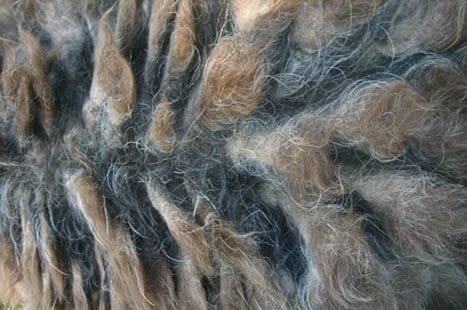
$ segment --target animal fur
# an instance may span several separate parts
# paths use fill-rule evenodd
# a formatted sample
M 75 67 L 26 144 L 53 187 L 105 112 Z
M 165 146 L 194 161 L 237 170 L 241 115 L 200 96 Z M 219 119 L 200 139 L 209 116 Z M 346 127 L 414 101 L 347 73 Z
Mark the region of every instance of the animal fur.
M 2 0 L 0 8 L 0 301 L 33 309 L 466 309 L 467 300 L 467 3 L 462 0 L 108 0 Z

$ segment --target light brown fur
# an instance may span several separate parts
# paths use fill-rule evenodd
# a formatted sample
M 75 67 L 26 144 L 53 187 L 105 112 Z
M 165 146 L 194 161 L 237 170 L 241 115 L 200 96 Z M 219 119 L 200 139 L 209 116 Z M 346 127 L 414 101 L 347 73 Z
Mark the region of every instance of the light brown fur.
M 31 82 L 31 86 L 34 92 L 35 98 L 39 106 L 40 116 L 42 125 L 46 133 L 50 136 L 53 130 L 54 106 L 54 96 L 47 78 L 47 60 L 40 47 L 39 43 L 36 38 L 26 31 L 20 31 L 20 35 L 27 53 L 33 79 Z
M 269 0 L 265 1 L 257 0 L 232 0 L 231 3 L 235 22 L 240 32 L 249 32 L 258 30 L 277 29 L 283 27 L 285 23 L 288 19 L 286 17 L 294 13 L 303 1 L 304 0 Z
M 243 42 L 240 36 L 222 38 L 211 53 L 204 71 L 204 77 L 197 95 L 184 121 L 188 125 L 199 117 L 201 123 L 212 130 L 219 130 L 225 128 L 246 117 L 258 107 L 261 96 L 265 75 L 260 46 Z
M 95 79 L 93 79 L 93 90 L 91 90 L 91 99 L 95 102 L 94 104 L 99 106 L 105 102 L 107 103 L 107 111 L 110 122 L 113 126 L 118 126 L 130 116 L 134 106 L 136 98 L 135 82 L 131 68 L 128 63 L 121 54 L 117 47 L 110 28 L 103 17 L 99 25 L 99 38 L 96 50 L 95 59 Z
M 203 16 L 195 16 L 195 11 L 200 10 L 201 8 L 201 1 L 179 0 L 178 9 L 174 24 L 174 30 L 171 36 L 171 41 L 170 50 L 168 56 L 169 58 L 167 66 L 167 72 L 170 74 L 174 74 L 185 70 L 194 56 L 196 39 L 195 18 L 203 18 Z
M 162 99 L 158 104 L 153 113 L 153 117 L 150 126 L 148 130 L 148 137 L 158 148 L 160 150 L 164 152 L 170 151 L 176 142 L 176 136 L 173 130 L 173 126 L 175 114 L 172 110 L 170 103 L 164 95 Z
M 294 41 L 303 49 L 307 51 L 312 51 L 317 50 L 328 43 L 337 33 L 345 31 L 349 27 L 357 25 L 365 20 L 373 14 L 378 7 L 383 4 L 384 0 L 308 0 L 303 3 L 298 11 L 299 12 L 295 21 L 292 33 Z
M 106 214 L 105 205 L 102 198 L 97 189 L 97 185 L 91 176 L 86 172 L 82 171 L 68 177 L 68 186 L 73 195 L 76 200 L 76 205 L 86 219 L 96 239 L 97 248 L 109 264 L 110 272 L 110 281 L 111 289 L 114 293 L 111 296 L 111 305 L 117 307 L 138 307 L 138 309 L 150 309 L 155 301 L 149 301 L 145 295 L 144 276 L 140 260 L 137 255 L 136 250 L 128 234 L 109 220 Z
M 335 195 L 341 191 L 336 175 L 335 169 L 332 165 L 329 152 L 326 148 L 329 141 L 330 133 L 330 126 L 318 118 L 304 115 L 296 125 L 285 126 L 271 132 L 267 130 L 263 133 L 253 134 L 249 131 L 241 132 L 228 142 L 228 154 L 236 164 L 251 163 L 271 168 L 285 180 L 285 185 L 293 194 L 295 199 L 302 201 L 310 199 L 317 199 L 321 195 Z
M 163 35 L 164 36 L 168 30 L 168 24 L 169 20 L 175 12 L 176 6 L 176 0 L 155 0 L 152 5 L 151 14 L 149 24 L 148 52 L 147 61 L 149 62 L 153 62 L 157 59 L 161 52 Z
M 407 147 L 408 139 L 421 129 L 427 125 L 427 120 L 433 115 L 435 106 L 430 104 L 404 83 L 397 81 L 392 81 L 373 86 L 358 88 L 358 94 L 349 98 L 357 98 L 357 103 L 350 105 L 343 105 L 336 112 L 334 117 L 337 131 L 346 138 L 370 150 L 373 155 L 382 159 L 391 159 L 398 155 Z M 347 106 L 353 109 L 348 111 Z

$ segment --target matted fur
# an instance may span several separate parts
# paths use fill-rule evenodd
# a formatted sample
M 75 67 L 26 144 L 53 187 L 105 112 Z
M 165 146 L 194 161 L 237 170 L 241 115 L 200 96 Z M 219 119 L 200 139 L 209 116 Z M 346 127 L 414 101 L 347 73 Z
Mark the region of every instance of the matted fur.
M 467 307 L 467 3 L 463 0 L 88 0 L 0 0 L 0 301 L 33 309 L 463 309 Z

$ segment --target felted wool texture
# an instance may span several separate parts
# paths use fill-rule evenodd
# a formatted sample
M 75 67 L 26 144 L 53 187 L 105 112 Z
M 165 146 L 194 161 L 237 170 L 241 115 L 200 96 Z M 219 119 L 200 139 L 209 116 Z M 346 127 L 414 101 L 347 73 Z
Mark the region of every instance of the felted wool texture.
M 30 309 L 139 309 L 466 309 L 467 302 L 467 2 L 460 0 L 2 0 L 0 10 L 0 301 Z

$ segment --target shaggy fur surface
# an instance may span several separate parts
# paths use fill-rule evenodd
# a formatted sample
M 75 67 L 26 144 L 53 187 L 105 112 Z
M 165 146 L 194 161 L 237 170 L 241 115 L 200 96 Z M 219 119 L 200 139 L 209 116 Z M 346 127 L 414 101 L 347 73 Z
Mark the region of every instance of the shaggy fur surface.
M 467 3 L 463 0 L 53 0 L 1 0 L 0 5 L 1 68 L 0 117 L 0 299 L 32 309 L 463 309 L 467 306 Z

